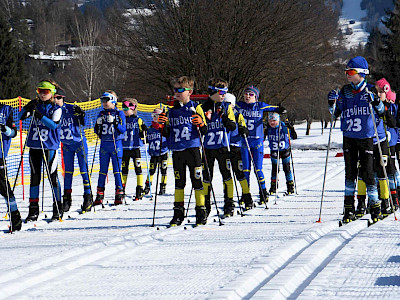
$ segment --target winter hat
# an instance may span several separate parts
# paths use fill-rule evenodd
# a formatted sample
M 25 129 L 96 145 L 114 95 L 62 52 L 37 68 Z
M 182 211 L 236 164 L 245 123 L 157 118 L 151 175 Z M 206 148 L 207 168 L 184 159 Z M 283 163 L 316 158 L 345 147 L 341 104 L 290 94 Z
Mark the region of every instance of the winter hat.
M 235 106 L 236 100 L 236 96 L 230 93 L 226 93 L 228 94 L 225 94 L 224 101 L 225 102 L 229 103 L 234 106 Z
M 52 94 L 53 95 L 54 95 L 56 91 L 56 87 L 51 83 L 47 81 L 42 81 L 38 84 L 37 88 L 37 92 L 39 89 L 46 90 L 50 90 Z
M 278 113 L 274 112 L 270 112 L 269 114 L 268 112 L 268 120 L 280 121 L 280 115 Z
M 106 92 L 102 94 L 100 98 L 101 102 L 106 102 L 110 101 L 112 104 L 116 105 L 117 103 L 117 96 L 116 98 L 113 94 Z
M 259 99 L 259 93 L 260 93 L 258 88 L 252 85 L 253 86 L 249 86 L 245 89 L 244 93 L 248 92 L 252 92 L 254 93 L 257 100 Z
M 347 64 L 346 69 L 355 69 L 360 75 L 361 76 L 365 78 L 365 76 L 369 74 L 368 65 L 368 63 L 365 58 L 361 56 L 357 56 L 349 60 L 349 61 Z
M 376 81 L 375 85 L 376 85 L 382 89 L 386 94 L 386 98 L 389 100 L 394 102 L 396 99 L 396 95 L 391 89 L 391 87 L 388 81 L 384 78 L 380 79 L 381 80 Z
M 63 98 L 67 96 L 66 95 L 64 91 L 62 89 L 58 88 L 57 88 L 55 94 L 55 95 L 63 97 Z

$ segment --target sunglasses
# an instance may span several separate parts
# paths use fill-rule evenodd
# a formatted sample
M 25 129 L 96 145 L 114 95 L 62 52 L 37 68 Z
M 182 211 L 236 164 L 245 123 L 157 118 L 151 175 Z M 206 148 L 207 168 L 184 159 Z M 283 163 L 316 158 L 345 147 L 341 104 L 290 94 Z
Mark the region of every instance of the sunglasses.
M 244 95 L 247 95 L 251 97 L 255 96 L 255 93 L 251 92 L 245 92 Z
M 347 69 L 349 70 L 345 70 L 345 74 L 351 76 L 358 74 L 358 72 L 354 69 Z
M 182 93 L 186 91 L 192 90 L 192 88 L 173 88 L 173 91 L 176 93 Z
M 37 91 L 38 94 L 46 94 L 46 95 L 51 93 L 51 90 L 47 89 L 44 89 L 38 88 Z
M 135 110 L 136 108 L 136 104 L 132 103 L 128 101 L 124 101 L 122 105 L 122 109 L 125 111 L 128 111 L 130 109 Z
M 209 85 L 208 87 L 213 93 L 211 94 L 215 94 L 218 93 L 220 95 L 225 95 L 228 91 L 228 87 L 226 87 L 220 88 L 222 87 L 217 87 Z
M 63 96 L 56 96 L 54 97 L 58 100 L 61 100 L 65 97 Z

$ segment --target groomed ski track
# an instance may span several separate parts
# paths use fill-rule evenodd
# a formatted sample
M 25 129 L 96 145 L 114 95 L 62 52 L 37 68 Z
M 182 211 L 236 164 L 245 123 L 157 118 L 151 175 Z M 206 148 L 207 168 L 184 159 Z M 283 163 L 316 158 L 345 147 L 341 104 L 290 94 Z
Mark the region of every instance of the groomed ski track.
M 89 298 L 112 299 L 118 298 L 153 299 L 311 299 L 316 297 L 334 299 L 400 296 L 398 266 L 400 254 L 398 224 L 392 215 L 368 228 L 366 217 L 339 228 L 338 221 L 342 217 L 344 170 L 343 158 L 330 153 L 325 198 L 322 213 L 322 222 L 317 224 L 326 151 L 294 151 L 294 156 L 298 195 L 278 198 L 277 205 L 273 205 L 275 197 L 270 197 L 269 209 L 259 206 L 245 213 L 244 218 L 239 215 L 223 220 L 224 225 L 220 227 L 214 209 L 206 226 L 192 228 L 194 217 L 194 197 L 192 197 L 188 220 L 182 226 L 166 229 L 167 225 L 172 216 L 173 186 L 173 173 L 170 167 L 168 175 L 167 195 L 158 197 L 155 227 L 151 227 L 154 202 L 148 198 L 135 202 L 127 198 L 128 205 L 110 206 L 81 215 L 77 212 L 81 202 L 80 178 L 75 178 L 72 210 L 64 215 L 65 221 L 48 223 L 44 221 L 24 224 L 23 231 L 12 234 L 0 233 L 0 252 L 3 259 L 0 268 L 0 299 L 56 298 Z M 223 206 L 222 180 L 216 166 L 213 180 L 220 212 Z M 113 204 L 113 181 L 111 177 L 106 190 L 106 199 Z M 45 193 L 45 215 L 51 218 L 50 193 Z M 265 175 L 269 187 L 270 161 L 265 158 Z M 27 215 L 27 203 L 19 202 L 22 217 Z M 286 190 L 284 176 L 280 174 L 282 192 Z M 252 190 L 256 195 L 256 181 L 252 176 Z M 371 249 L 371 240 L 382 241 Z M 8 222 L 1 220 L 0 225 L 4 231 Z M 190 190 L 189 183 L 186 189 L 186 205 Z M 134 191 L 135 183 L 128 190 L 128 196 Z M 135 176 L 133 171 L 129 177 L 134 183 Z

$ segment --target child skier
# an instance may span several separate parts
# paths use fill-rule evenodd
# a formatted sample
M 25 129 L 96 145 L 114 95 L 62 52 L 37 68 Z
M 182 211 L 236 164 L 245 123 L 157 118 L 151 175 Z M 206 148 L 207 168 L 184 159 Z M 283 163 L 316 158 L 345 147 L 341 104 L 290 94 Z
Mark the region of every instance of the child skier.
M 21 216 L 17 206 L 16 200 L 7 177 L 7 170 L 6 159 L 11 143 L 11 139 L 17 135 L 15 124 L 13 118 L 13 111 L 12 107 L 4 104 L 0 104 L 0 132 L 1 136 L 0 159 L 0 193 L 5 199 L 7 208 L 11 222 L 10 232 L 17 231 L 21 229 L 22 225 Z
M 168 154 L 168 148 L 167 139 L 161 135 L 161 131 L 163 130 L 163 126 L 157 122 L 159 114 L 163 111 L 159 108 L 155 108 L 152 114 L 152 123 L 147 132 L 147 140 L 149 147 L 148 152 L 151 157 L 150 160 L 150 168 L 149 172 L 150 182 L 148 177 L 146 184 L 144 192 L 147 195 L 150 191 L 150 183 L 152 182 L 153 176 L 156 170 L 158 164 L 161 171 L 161 181 L 160 186 L 159 195 L 165 194 L 166 188 L 167 176 Z
M 135 172 L 137 177 L 137 181 L 135 201 L 142 199 L 143 195 L 143 176 L 141 166 L 141 159 L 140 148 L 143 144 L 141 138 L 143 138 L 146 131 L 147 131 L 147 127 L 144 123 L 141 118 L 137 116 L 137 100 L 132 98 L 125 98 L 122 105 L 123 110 L 126 120 L 126 129 L 122 143 L 123 147 L 122 170 L 123 187 L 125 188 L 129 171 L 129 165 L 131 157 L 134 161 Z
M 37 220 L 39 213 L 39 186 L 41 178 L 42 159 L 44 162 L 44 167 L 43 172 L 50 173 L 50 182 L 52 187 L 53 199 L 53 214 L 51 220 L 57 220 L 62 218 L 63 214 L 60 186 L 57 173 L 58 154 L 58 150 L 60 142 L 60 131 L 62 116 L 62 108 L 55 103 L 54 95 L 56 92 L 56 85 L 53 81 L 47 80 L 42 80 L 37 87 L 37 92 L 39 99 L 32 100 L 26 105 L 22 109 L 19 114 L 19 119 L 22 120 L 33 116 L 29 132 L 27 134 L 27 146 L 30 148 L 29 153 L 29 158 L 31 174 L 29 212 L 25 222 Z
M 284 122 L 280 122 L 280 115 L 277 113 L 268 113 L 268 122 L 267 135 L 269 143 L 270 152 L 272 165 L 271 176 L 271 186 L 269 190 L 270 194 L 275 194 L 277 189 L 278 184 L 278 180 L 277 175 L 279 171 L 279 157 L 282 161 L 283 169 L 285 173 L 287 189 L 287 194 L 289 195 L 294 193 L 294 185 L 293 176 L 290 163 L 291 161 L 291 150 L 289 140 L 289 131 Z
M 229 103 L 233 110 L 234 115 L 237 126 L 236 129 L 230 132 L 230 158 L 232 169 L 235 175 L 241 186 L 242 190 L 242 194 L 240 202 L 241 205 L 245 205 L 245 210 L 253 209 L 253 201 L 249 190 L 249 186 L 247 180 L 243 171 L 243 165 L 241 153 L 241 137 L 248 136 L 249 132 L 242 114 L 239 113 L 235 108 L 236 102 L 236 98 L 233 94 L 227 93 L 224 98 L 224 102 Z
M 168 117 L 166 113 L 160 113 L 158 120 L 159 124 L 165 124 L 163 135 L 168 138 L 170 148 L 173 152 L 172 156 L 175 179 L 174 215 L 170 223 L 171 226 L 181 225 L 184 218 L 184 188 L 186 184 L 186 167 L 188 167 L 193 188 L 195 192 L 196 206 L 196 225 L 205 225 L 207 221 L 207 217 L 204 198 L 202 178 L 201 154 L 200 150 L 201 144 L 199 132 L 203 136 L 207 131 L 207 127 L 203 110 L 201 106 L 190 100 L 190 96 L 193 92 L 194 82 L 190 77 L 182 76 L 172 82 L 176 100 L 173 108 L 168 111 Z
M 115 199 L 114 204 L 117 205 L 122 204 L 124 197 L 124 193 L 122 183 L 121 165 L 122 155 L 122 141 L 126 128 L 125 116 L 123 112 L 117 109 L 117 96 L 114 91 L 108 90 L 100 97 L 103 108 L 104 109 L 99 112 L 94 130 L 101 140 L 100 151 L 100 168 L 98 182 L 96 199 L 93 205 L 99 205 L 103 203 L 105 187 L 105 182 L 108 170 L 110 158 L 112 162 L 115 181 Z
M 375 134 L 373 122 L 376 114 L 382 114 L 385 108 L 379 98 L 375 97 L 370 91 L 374 86 L 367 83 L 364 77 L 369 73 L 367 61 L 362 56 L 358 56 L 351 59 L 346 66 L 345 73 L 350 84 L 345 85 L 339 92 L 335 90 L 330 91 L 328 95 L 328 102 L 331 113 L 334 113 L 335 117 L 341 116 L 341 129 L 343 132 L 343 145 L 345 165 L 345 189 L 343 222 L 347 223 L 355 219 L 355 211 L 354 198 L 357 176 L 358 172 L 365 183 L 371 208 L 371 217 L 374 222 L 381 218 L 380 202 L 374 176 L 373 163 L 373 138 Z M 360 170 L 358 170 L 358 161 L 360 161 Z M 374 109 L 370 111 L 370 103 Z
M 254 86 L 248 86 L 244 92 L 244 101 L 240 101 L 236 105 L 237 110 L 242 114 L 245 120 L 247 128 L 249 132 L 248 136 L 242 139 L 242 146 L 241 150 L 242 152 L 243 168 L 245 176 L 249 184 L 251 165 L 251 157 L 249 152 L 250 150 L 255 164 L 256 171 L 254 170 L 258 178 L 261 187 L 259 204 L 263 204 L 268 201 L 268 192 L 265 186 L 265 178 L 262 169 L 264 150 L 263 139 L 264 141 L 263 124 L 263 120 L 267 120 L 267 113 L 272 111 L 281 113 L 285 111 L 283 107 L 269 105 L 263 102 L 259 101 L 259 89 Z M 248 141 L 250 149 L 249 150 L 245 138 Z
M 230 170 L 230 154 L 228 150 L 228 146 L 229 142 L 227 134 L 236 129 L 236 123 L 232 108 L 229 103 L 223 102 L 224 97 L 228 90 L 228 84 L 224 79 L 214 78 L 208 81 L 208 89 L 209 97 L 201 106 L 207 119 L 208 132 L 204 137 L 205 158 L 203 156 L 203 182 L 205 198 L 205 204 L 208 216 L 211 210 L 210 193 L 210 185 L 212 181 L 214 164 L 215 159 L 218 161 L 219 169 L 222 176 L 225 191 L 224 204 L 224 217 L 233 216 L 234 212 L 233 191 L 233 183 Z
M 84 189 L 83 199 L 82 212 L 86 212 L 91 210 L 93 200 L 90 181 L 88 171 L 87 155 L 88 151 L 87 143 L 84 131 L 82 127 L 85 123 L 85 113 L 79 106 L 65 103 L 65 93 L 62 89 L 58 88 L 55 94 L 56 103 L 62 108 L 63 114 L 63 119 L 61 124 L 60 137 L 62 144 L 62 146 L 65 170 L 64 185 L 63 206 L 63 211 L 65 212 L 69 211 L 72 201 L 72 184 L 74 169 L 75 154 L 77 156 Z

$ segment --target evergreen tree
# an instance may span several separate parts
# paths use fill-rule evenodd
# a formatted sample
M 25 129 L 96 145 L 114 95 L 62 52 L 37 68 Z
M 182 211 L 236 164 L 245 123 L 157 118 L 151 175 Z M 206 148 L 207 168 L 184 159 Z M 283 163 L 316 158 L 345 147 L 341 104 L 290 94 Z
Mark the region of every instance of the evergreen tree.
M 8 23 L 0 13 L 0 99 L 6 99 L 13 98 L 20 95 L 22 96 L 26 95 L 27 89 L 27 77 L 24 68 L 24 58 L 11 32 L 11 28 Z

